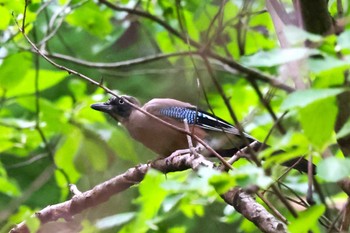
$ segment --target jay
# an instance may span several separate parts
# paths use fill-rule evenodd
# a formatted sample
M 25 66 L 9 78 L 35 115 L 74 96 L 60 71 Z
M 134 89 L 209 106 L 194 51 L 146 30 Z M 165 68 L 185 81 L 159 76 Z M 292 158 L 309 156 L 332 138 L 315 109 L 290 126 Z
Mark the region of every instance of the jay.
M 224 120 L 207 112 L 200 110 L 191 104 L 173 99 L 152 99 L 141 107 L 140 102 L 134 97 L 125 95 L 118 97 L 111 97 L 107 102 L 92 104 L 90 108 L 107 113 L 124 126 L 132 137 L 162 157 L 166 157 L 172 154 L 174 151 L 188 148 L 188 142 L 185 133 L 172 128 L 143 113 L 132 106 L 128 102 L 140 107 L 145 111 L 179 128 L 185 128 L 185 119 L 187 122 L 190 130 L 195 135 L 206 142 L 223 157 L 231 156 L 236 152 L 251 143 L 257 140 L 245 133 L 240 133 L 238 129 Z M 293 168 L 306 173 L 308 169 L 308 161 L 303 158 L 294 158 L 283 163 L 284 166 L 291 166 L 296 165 Z M 266 147 L 262 143 L 258 142 L 262 148 Z M 313 172 L 315 175 L 315 165 L 313 165 Z M 243 134 L 246 139 L 243 139 Z

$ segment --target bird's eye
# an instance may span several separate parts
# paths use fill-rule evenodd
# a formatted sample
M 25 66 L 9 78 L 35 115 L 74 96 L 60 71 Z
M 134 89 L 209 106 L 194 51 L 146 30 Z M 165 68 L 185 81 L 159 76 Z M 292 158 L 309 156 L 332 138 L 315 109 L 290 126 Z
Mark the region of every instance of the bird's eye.
M 120 103 L 118 104 L 124 104 L 124 102 L 123 98 L 119 98 L 118 102 Z

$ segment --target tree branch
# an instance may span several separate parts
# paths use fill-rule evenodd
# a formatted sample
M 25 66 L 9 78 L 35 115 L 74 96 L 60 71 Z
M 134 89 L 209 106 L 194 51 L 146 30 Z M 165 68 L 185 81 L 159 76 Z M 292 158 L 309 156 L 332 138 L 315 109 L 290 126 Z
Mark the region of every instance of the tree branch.
M 204 47 L 199 43 L 193 40 L 187 36 L 183 35 L 166 22 L 163 20 L 147 12 L 141 10 L 122 7 L 112 3 L 105 0 L 99 0 L 100 3 L 104 4 L 113 10 L 126 12 L 130 14 L 140 16 L 155 22 L 160 25 L 170 33 L 177 37 L 185 43 L 190 45 L 198 49 L 202 56 L 208 56 L 213 59 L 217 60 L 234 69 L 253 78 L 267 83 L 280 89 L 291 92 L 295 89 L 279 81 L 274 77 L 265 74 L 257 70 L 244 66 L 237 62 L 229 58 L 223 57 L 217 54 L 209 49 Z
M 87 191 L 82 193 L 76 192 L 77 194 L 70 200 L 54 205 L 49 206 L 36 213 L 35 216 L 40 220 L 41 224 L 56 221 L 61 218 L 68 222 L 72 220 L 74 216 L 85 210 L 96 206 L 109 200 L 112 196 L 117 194 L 142 181 L 149 168 L 153 168 L 165 173 L 185 170 L 190 168 L 196 170 L 201 166 L 213 168 L 215 167 L 213 163 L 207 160 L 202 155 L 194 156 L 188 153 L 183 155 L 173 156 L 160 160 L 156 160 L 151 163 L 139 165 L 129 169 L 125 172 L 109 180 L 102 183 Z M 272 215 L 249 194 L 241 189 L 235 188 L 221 196 L 227 203 L 232 206 L 246 218 L 251 221 L 263 232 L 286 232 L 286 228 L 283 223 Z M 25 233 L 30 232 L 24 221 L 10 231 L 12 233 Z

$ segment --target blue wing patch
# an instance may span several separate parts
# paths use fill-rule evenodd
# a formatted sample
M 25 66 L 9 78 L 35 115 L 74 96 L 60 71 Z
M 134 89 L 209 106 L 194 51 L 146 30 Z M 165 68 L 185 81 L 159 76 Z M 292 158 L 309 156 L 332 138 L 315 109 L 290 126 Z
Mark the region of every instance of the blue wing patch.
M 162 115 L 181 121 L 187 120 L 188 124 L 196 124 L 197 120 L 195 119 L 198 118 L 198 114 L 196 117 L 196 111 L 188 108 L 178 107 L 167 107 L 159 110 L 159 113 Z
M 185 118 L 187 120 L 188 124 L 195 124 L 203 128 L 212 130 L 219 131 L 230 129 L 230 130 L 234 128 L 235 130 L 234 126 L 223 120 L 211 114 L 194 108 L 177 107 L 173 106 L 175 107 L 169 107 L 161 108 L 159 111 L 160 114 L 164 116 L 170 117 L 183 122 Z

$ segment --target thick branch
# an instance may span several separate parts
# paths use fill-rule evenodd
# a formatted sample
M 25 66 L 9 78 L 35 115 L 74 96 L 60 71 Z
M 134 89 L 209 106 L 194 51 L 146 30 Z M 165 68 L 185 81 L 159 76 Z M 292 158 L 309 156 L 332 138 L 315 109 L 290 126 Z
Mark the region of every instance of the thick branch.
M 305 30 L 312 33 L 317 34 L 323 35 L 332 33 L 334 30 L 333 24 L 333 20 L 331 16 L 328 11 L 328 0 L 312 0 L 314 1 L 306 0 L 299 0 L 300 2 L 300 8 L 302 19 L 303 25 Z
M 112 196 L 117 194 L 136 184 L 140 183 L 149 169 L 153 168 L 165 173 L 184 170 L 191 168 L 196 170 L 200 166 L 204 166 L 214 168 L 214 164 L 206 159 L 202 156 L 195 157 L 189 154 L 178 156 L 174 156 L 167 159 L 157 160 L 149 164 L 143 164 L 129 169 L 124 173 L 96 186 L 90 190 L 74 196 L 71 200 L 47 207 L 35 214 L 42 224 L 55 221 L 61 218 L 69 221 L 76 215 L 87 209 L 91 208 L 109 200 Z M 264 207 L 259 204 L 248 194 L 241 190 L 236 189 L 230 191 L 222 196 L 225 201 L 232 206 L 246 218 L 251 221 L 263 232 L 286 232 L 285 225 L 269 213 Z M 24 221 L 10 231 L 12 233 L 26 233 L 29 231 Z
M 228 192 L 223 195 L 222 196 L 226 203 L 230 205 L 234 206 L 235 209 L 249 220 L 255 224 L 263 232 L 269 232 L 280 233 L 287 232 L 286 227 L 282 222 L 273 216 L 273 215 L 266 211 L 264 207 L 258 203 L 256 201 L 251 195 L 239 188 L 234 188 Z

